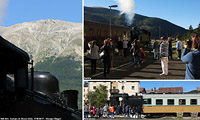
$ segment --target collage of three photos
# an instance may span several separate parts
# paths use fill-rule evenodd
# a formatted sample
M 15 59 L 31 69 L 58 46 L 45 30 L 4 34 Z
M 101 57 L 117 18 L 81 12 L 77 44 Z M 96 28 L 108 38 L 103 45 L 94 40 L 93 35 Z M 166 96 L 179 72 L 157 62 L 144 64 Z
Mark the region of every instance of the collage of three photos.
M 0 0 L 0 52 L 1 56 L 0 63 L 0 119 L 5 120 L 13 119 L 48 120 L 64 120 L 117 119 L 147 119 L 151 120 L 158 119 L 200 119 L 200 40 L 200 23 L 198 13 L 198 0 L 191 1 L 187 0 L 178 1 L 166 0 L 162 1 L 128 0 L 80 0 L 68 1 L 62 0 L 56 1 L 38 0 L 22 1 Z
M 84 119 L 88 119 L 148 119 L 152 120 L 159 119 L 199 119 L 199 101 L 199 81 L 194 81 L 200 79 L 200 71 L 199 60 L 200 62 L 199 41 L 200 25 L 198 20 L 196 25 L 191 25 L 191 20 L 195 18 L 185 7 L 186 3 L 192 12 L 196 5 L 185 0 L 180 6 L 180 1 L 148 1 L 130 0 L 122 1 L 124 0 L 108 1 L 104 0 L 100 2 L 89 0 L 85 0 L 84 3 L 84 87 L 83 91 L 84 113 Z

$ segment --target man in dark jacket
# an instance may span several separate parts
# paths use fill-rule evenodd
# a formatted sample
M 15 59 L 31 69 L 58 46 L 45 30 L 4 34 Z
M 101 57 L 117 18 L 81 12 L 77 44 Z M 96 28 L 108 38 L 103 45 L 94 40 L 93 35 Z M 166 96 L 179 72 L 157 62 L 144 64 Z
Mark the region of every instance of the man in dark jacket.
M 170 37 L 168 37 L 169 48 L 168 46 L 169 49 L 168 50 L 169 57 L 167 58 L 171 57 L 172 60 L 172 58 L 173 50 L 172 52 L 173 48 L 172 50 L 172 38 Z
M 111 55 L 112 49 L 110 45 L 110 43 L 108 39 L 107 39 L 105 40 L 104 41 L 104 45 L 101 47 L 100 52 L 104 52 L 104 54 L 102 58 L 101 59 L 103 63 L 104 67 L 104 78 L 108 78 L 109 76 L 110 69 L 111 59 Z

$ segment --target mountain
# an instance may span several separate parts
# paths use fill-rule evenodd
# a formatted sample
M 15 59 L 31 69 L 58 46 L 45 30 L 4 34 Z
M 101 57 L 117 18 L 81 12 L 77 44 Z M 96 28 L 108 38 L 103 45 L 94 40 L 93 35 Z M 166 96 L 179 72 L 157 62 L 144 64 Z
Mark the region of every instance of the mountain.
M 72 89 L 73 90 L 79 90 L 78 99 L 78 105 L 81 109 L 82 97 L 82 88 L 81 90 L 82 84 L 82 23 L 74 23 L 58 20 L 48 19 L 46 20 L 42 20 L 31 22 L 27 22 L 19 24 L 14 25 L 9 27 L 1 27 L 1 36 L 10 42 L 14 44 L 25 51 L 30 55 L 30 58 L 34 60 L 34 71 L 47 71 L 57 76 L 59 81 L 60 91 Z
M 29 53 L 30 56 L 32 56 L 35 63 L 42 61 L 49 58 L 53 56 L 53 57 L 57 58 L 58 57 L 62 57 L 71 55 L 75 56 L 75 60 L 80 61 L 81 61 L 81 55 L 82 51 L 81 47 L 82 41 L 81 39 L 82 35 L 82 27 L 81 23 L 74 23 L 58 20 L 49 19 L 45 20 L 41 20 L 33 22 L 26 22 L 21 24 L 17 24 L 10 27 L 4 28 L 2 28 L 2 30 L 1 35 L 15 45 Z
M 132 27 L 136 27 L 145 29 L 151 32 L 151 37 L 154 38 L 159 38 L 159 36 L 174 36 L 178 33 L 182 35 L 185 33 L 187 33 L 187 30 L 182 27 L 176 25 L 170 22 L 159 18 L 143 16 L 144 15 L 135 14 L 133 21 Z M 87 21 L 92 21 L 105 23 L 109 24 L 110 20 L 110 9 L 99 7 L 86 7 L 85 5 L 84 10 L 84 20 Z M 120 11 L 116 10 L 111 10 L 112 18 L 112 23 L 113 25 L 122 26 L 128 26 L 124 14 L 120 15 Z

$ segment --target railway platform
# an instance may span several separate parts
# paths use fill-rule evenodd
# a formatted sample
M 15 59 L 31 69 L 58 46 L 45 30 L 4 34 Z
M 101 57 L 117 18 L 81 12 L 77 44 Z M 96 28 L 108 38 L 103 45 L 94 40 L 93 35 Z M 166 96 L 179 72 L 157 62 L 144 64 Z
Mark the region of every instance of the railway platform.
M 123 79 L 130 80 L 128 79 L 134 80 L 132 79 L 143 80 L 155 79 L 160 80 L 184 80 L 185 78 L 185 73 L 186 65 L 182 61 L 175 58 L 171 60 L 172 59 L 169 59 L 168 68 L 169 74 L 166 76 L 160 76 L 161 72 L 162 73 L 160 60 L 154 60 L 152 55 L 148 55 L 144 63 L 140 64 L 140 66 L 135 66 L 131 61 L 131 57 L 130 55 L 128 59 L 127 57 L 124 63 L 119 65 L 120 66 L 114 66 L 116 67 L 112 70 L 111 71 L 108 79 Z M 90 78 L 95 79 L 104 79 L 103 72 L 104 71 L 101 71 L 97 73 L 90 76 L 93 76 Z
M 156 119 L 163 120 L 161 119 L 166 120 L 200 120 L 200 117 L 196 118 L 186 117 L 181 118 L 173 117 L 169 117 L 155 118 L 140 118 L 142 119 L 135 118 L 121 117 L 117 116 L 119 117 L 111 118 L 86 118 L 83 120 L 158 120 Z

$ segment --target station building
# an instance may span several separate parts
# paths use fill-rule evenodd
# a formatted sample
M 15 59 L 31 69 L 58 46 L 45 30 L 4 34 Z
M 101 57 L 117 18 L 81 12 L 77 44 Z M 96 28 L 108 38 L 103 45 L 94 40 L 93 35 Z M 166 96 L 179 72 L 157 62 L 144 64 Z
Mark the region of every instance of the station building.
M 88 83 L 85 83 L 84 88 L 84 102 L 88 101 L 87 100 L 87 95 L 88 91 L 95 91 L 96 88 L 101 85 L 106 86 L 108 91 L 108 98 L 107 98 L 109 102 L 111 96 L 114 94 L 127 94 L 129 96 L 133 96 L 140 95 L 140 93 L 139 82 L 137 81 L 112 81 L 114 82 L 102 81 L 98 82 L 94 81 L 88 81 Z

